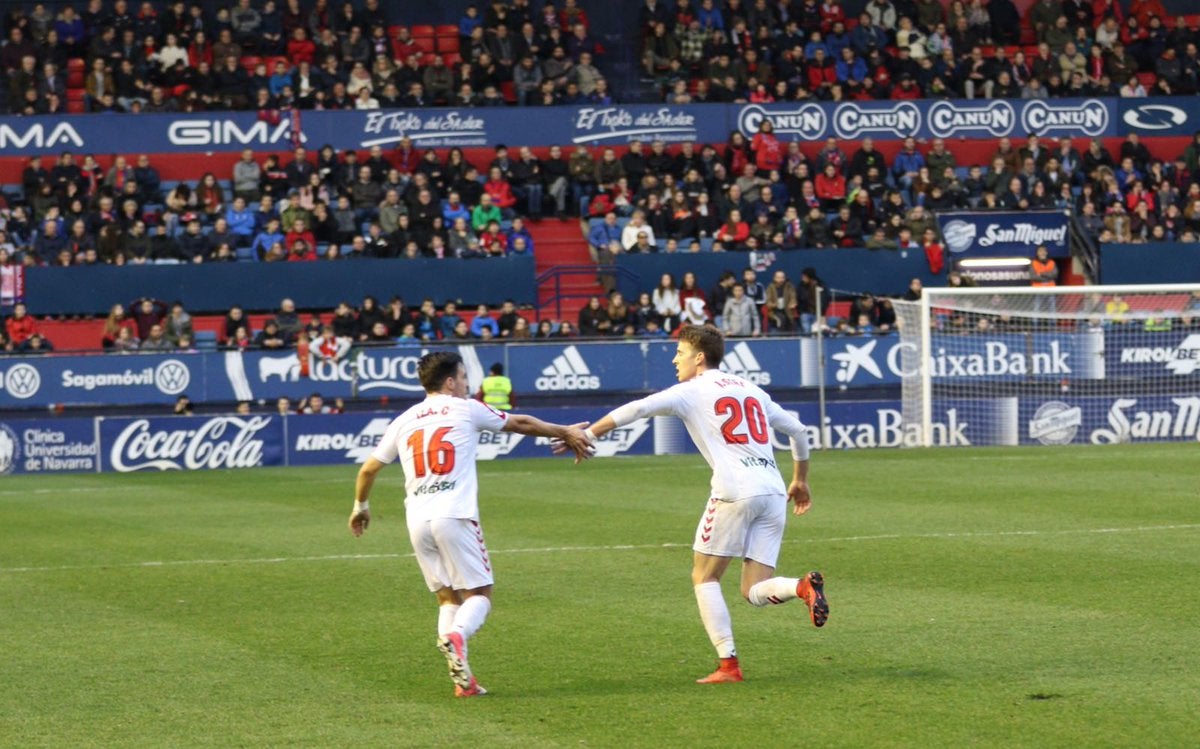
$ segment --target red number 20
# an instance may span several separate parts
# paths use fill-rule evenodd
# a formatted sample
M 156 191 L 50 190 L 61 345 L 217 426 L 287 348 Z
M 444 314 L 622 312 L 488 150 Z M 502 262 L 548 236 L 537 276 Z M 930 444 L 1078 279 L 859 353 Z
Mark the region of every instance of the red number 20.
M 721 428 L 722 434 L 727 444 L 746 444 L 751 441 L 760 444 L 767 444 L 769 440 L 765 413 L 757 398 L 749 397 L 740 402 L 735 398 L 726 396 L 716 401 L 715 410 L 716 415 L 728 415 Z M 746 423 L 748 434 L 737 431 L 744 419 Z

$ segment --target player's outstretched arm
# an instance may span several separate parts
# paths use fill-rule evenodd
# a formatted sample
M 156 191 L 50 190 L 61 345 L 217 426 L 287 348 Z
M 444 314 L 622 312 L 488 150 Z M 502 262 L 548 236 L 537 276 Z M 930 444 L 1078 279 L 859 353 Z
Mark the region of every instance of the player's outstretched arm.
M 510 414 L 506 420 L 503 431 L 533 436 L 547 437 L 559 441 L 575 454 L 577 462 L 587 459 L 592 453 L 592 440 L 585 431 L 588 421 L 570 425 L 562 425 L 550 423 L 525 414 Z
M 360 537 L 368 527 L 370 522 L 370 515 L 368 502 L 377 474 L 387 465 L 373 457 L 368 457 L 367 461 L 362 465 L 356 479 L 355 494 L 355 502 L 348 524 L 353 536 Z

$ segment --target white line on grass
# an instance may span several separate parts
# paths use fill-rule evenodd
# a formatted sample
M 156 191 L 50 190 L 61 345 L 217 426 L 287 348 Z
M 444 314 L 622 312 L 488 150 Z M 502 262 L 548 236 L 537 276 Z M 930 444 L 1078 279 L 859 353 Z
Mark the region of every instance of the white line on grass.
M 87 565 L 37 566 L 0 568 L 0 573 L 21 573 L 133 568 L 158 568 L 187 566 L 275 564 L 296 562 L 348 561 L 411 558 L 413 553 L 384 553 L 380 554 L 351 554 L 258 558 L 202 559 L 151 561 Z M 915 534 L 889 534 L 793 539 L 783 541 L 792 544 L 839 543 L 903 539 L 941 539 L 1022 536 L 1044 536 L 1133 533 L 1200 529 L 1200 524 L 1175 524 L 1169 525 L 1081 529 L 942 532 Z M 691 548 L 690 543 L 661 543 L 663 544 L 567 546 L 489 550 L 491 554 L 518 554 L 641 550 Z

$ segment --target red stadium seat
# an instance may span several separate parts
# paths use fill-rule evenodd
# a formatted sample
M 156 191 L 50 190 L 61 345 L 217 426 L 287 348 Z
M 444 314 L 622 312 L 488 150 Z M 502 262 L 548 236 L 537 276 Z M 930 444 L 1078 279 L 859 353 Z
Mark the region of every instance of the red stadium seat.
M 83 101 L 80 100 L 74 101 L 69 100 L 66 106 L 67 112 L 71 114 L 82 114 L 87 112 Z
M 431 66 L 433 62 L 436 55 L 430 52 L 423 55 L 421 61 L 421 66 Z
M 85 88 L 79 87 L 81 88 L 68 88 L 67 93 L 67 102 L 76 101 L 83 101 L 86 94 Z
M 433 38 L 435 35 L 435 27 L 432 25 L 413 25 L 411 28 L 411 35 L 415 38 Z
M 852 303 L 845 301 L 830 302 L 826 309 L 826 316 L 844 319 L 850 314 Z
M 413 40 L 414 44 L 424 52 L 429 53 L 433 53 L 435 50 L 435 40 L 432 38 L 414 38 Z
M 515 90 L 515 84 L 511 81 L 503 81 L 500 85 L 501 91 L 505 100 L 510 103 L 515 103 L 517 100 Z
M 440 53 L 459 53 L 459 39 L 457 35 L 451 36 L 443 36 L 441 35 L 436 38 L 436 50 Z
M 457 53 L 448 53 L 443 56 L 444 61 L 447 66 L 453 67 L 462 63 L 462 57 Z
M 441 24 L 436 27 L 436 34 L 438 37 L 449 36 L 458 37 L 459 33 L 459 27 L 454 24 Z
M 70 70 L 67 75 L 67 88 L 83 88 L 85 84 L 84 72 L 81 70 Z
M 388 26 L 387 30 L 387 34 L 390 38 L 394 38 L 398 37 L 400 29 L 406 28 L 406 26 L 397 24 L 398 25 L 394 25 Z
M 257 65 L 262 62 L 262 57 L 251 55 L 247 55 L 240 58 L 240 65 L 248 72 L 252 72 Z
M 67 63 L 67 71 L 76 71 L 83 72 L 85 69 L 85 62 L 83 58 L 76 57 L 74 58 L 70 58 Z

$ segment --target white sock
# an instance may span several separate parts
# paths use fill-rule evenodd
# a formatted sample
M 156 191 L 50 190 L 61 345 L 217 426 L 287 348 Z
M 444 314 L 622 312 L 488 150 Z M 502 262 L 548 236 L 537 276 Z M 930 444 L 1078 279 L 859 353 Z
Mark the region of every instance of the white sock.
M 455 616 L 460 607 L 459 604 L 444 604 L 439 606 L 438 623 L 438 635 L 441 636 L 449 633 L 452 629 Z
M 474 635 L 483 625 L 490 611 L 491 605 L 490 599 L 482 595 L 475 595 L 469 597 L 462 603 L 454 617 L 452 629 L 460 633 L 465 641 Z
M 755 584 L 749 591 L 748 599 L 751 604 L 758 607 L 774 604 L 782 604 L 796 598 L 796 589 L 799 583 L 798 579 L 794 578 L 774 577 Z
M 695 593 L 702 621 L 708 635 L 720 658 L 736 657 L 736 654 L 729 611 L 722 594 L 719 582 L 708 582 L 693 586 Z

